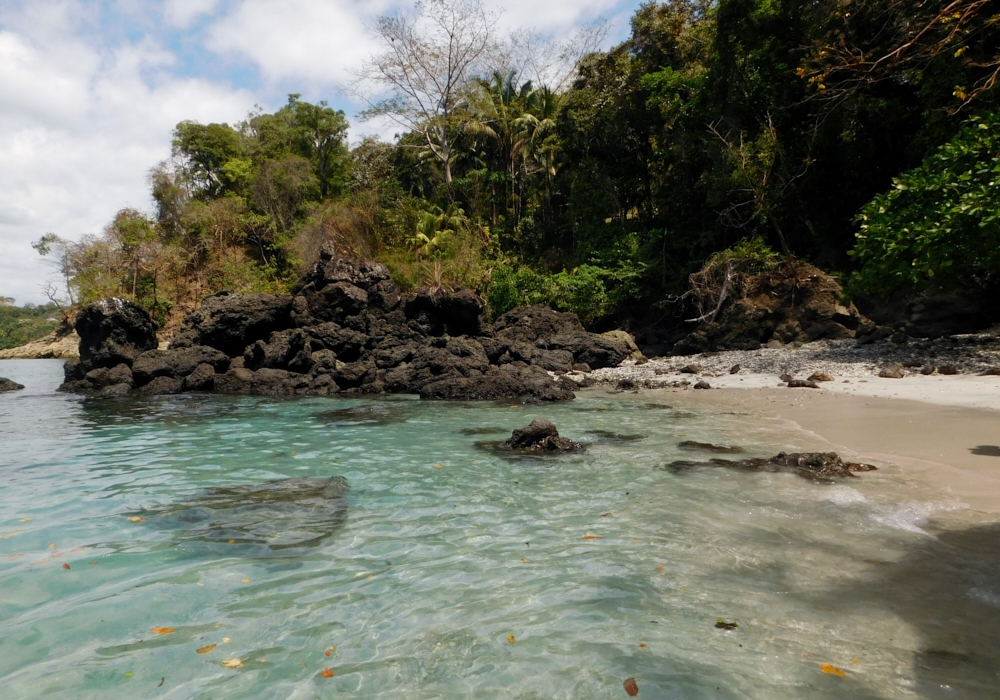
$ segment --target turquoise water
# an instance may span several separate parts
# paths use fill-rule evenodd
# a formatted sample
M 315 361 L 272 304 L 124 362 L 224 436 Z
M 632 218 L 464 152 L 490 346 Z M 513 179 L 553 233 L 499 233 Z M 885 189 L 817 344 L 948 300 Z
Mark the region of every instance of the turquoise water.
M 590 389 L 575 402 L 550 406 L 421 402 L 413 398 L 280 400 L 255 397 L 180 396 L 122 400 L 88 400 L 54 393 L 62 374 L 57 361 L 1 361 L 0 374 L 28 385 L 22 393 L 0 395 L 0 689 L 3 698 L 623 698 L 623 680 L 635 677 L 642 698 L 848 698 L 999 697 L 1000 536 L 993 524 L 914 482 L 892 466 L 845 483 L 823 486 L 786 474 L 747 474 L 714 468 L 676 475 L 659 467 L 673 459 L 692 457 L 676 448 L 682 439 L 741 445 L 752 457 L 817 446 L 815 439 L 782 425 L 684 404 L 684 395 L 616 394 Z M 547 459 L 513 459 L 482 444 L 500 440 L 538 415 L 552 419 L 564 435 L 588 443 L 587 452 Z M 268 483 L 294 488 L 333 484 L 332 498 L 288 498 Z M 731 632 L 714 627 L 719 618 L 740 625 Z M 821 664 L 833 664 L 844 676 L 823 672 Z

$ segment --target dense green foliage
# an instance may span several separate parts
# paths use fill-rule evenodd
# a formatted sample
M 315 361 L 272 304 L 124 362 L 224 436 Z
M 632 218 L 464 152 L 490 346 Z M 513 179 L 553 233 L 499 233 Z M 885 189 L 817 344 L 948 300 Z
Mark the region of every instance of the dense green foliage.
M 958 135 L 939 149 L 920 166 L 901 175 L 890 191 L 875 198 L 863 208 L 858 218 L 860 226 L 857 245 L 851 252 L 863 263 L 852 282 L 858 291 L 885 294 L 897 289 L 916 289 L 934 283 L 947 287 L 986 286 L 1000 280 L 1000 116 L 994 115 L 984 119 L 972 119 Z
M 254 113 L 238 125 L 179 123 L 174 133 L 174 157 L 150 175 L 155 213 L 122 210 L 102 235 L 60 249 L 67 286 L 84 301 L 112 293 L 132 297 L 164 318 L 190 309 L 204 294 L 224 287 L 243 292 L 284 290 L 327 240 L 348 254 L 379 258 L 404 287 L 470 285 L 485 295 L 495 315 L 520 304 L 542 303 L 577 312 L 589 323 L 618 312 L 662 315 L 662 301 L 687 289 L 690 277 L 718 252 L 748 241 L 755 251 L 771 249 L 841 270 L 862 263 L 858 284 L 883 292 L 924 283 L 990 284 L 997 273 L 988 174 L 996 158 L 994 135 L 997 11 L 986 3 L 958 0 L 959 17 L 943 13 L 945 6 L 880 0 L 822 0 L 808 5 L 782 0 L 683 0 L 642 5 L 632 19 L 631 36 L 617 47 L 583 57 L 568 88 L 556 91 L 521 77 L 523 57 L 510 56 L 448 88 L 445 113 L 406 111 L 412 127 L 392 145 L 369 139 L 348 150 L 344 114 L 292 97 L 274 114 Z M 982 118 L 950 141 L 972 115 Z M 380 114 L 404 108 L 388 101 Z M 854 247 L 860 208 L 862 236 Z
M 18 307 L 3 301 L 0 305 L 0 350 L 17 347 L 42 337 L 55 330 L 62 318 L 60 310 L 53 305 Z

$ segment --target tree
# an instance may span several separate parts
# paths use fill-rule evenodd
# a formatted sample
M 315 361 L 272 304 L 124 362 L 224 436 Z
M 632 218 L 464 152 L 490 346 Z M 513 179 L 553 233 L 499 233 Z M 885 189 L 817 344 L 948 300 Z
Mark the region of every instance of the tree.
M 49 232 L 30 245 L 43 257 L 53 256 L 48 260 L 58 271 L 63 281 L 68 299 L 71 306 L 75 304 L 75 300 L 72 282 L 77 268 L 74 252 L 74 245 L 56 234 Z M 55 290 L 48 284 L 45 290 L 54 303 Z
M 413 15 L 399 13 L 378 18 L 374 28 L 375 37 L 382 45 L 383 51 L 371 57 L 360 69 L 353 91 L 369 105 L 362 118 L 387 116 L 404 129 L 421 134 L 426 147 L 441 164 L 445 183 L 452 182 L 453 143 L 459 127 L 459 110 L 470 82 L 483 68 L 494 42 L 495 15 L 486 11 L 481 0 L 424 0 L 417 3 Z M 373 91 L 382 88 L 381 94 Z

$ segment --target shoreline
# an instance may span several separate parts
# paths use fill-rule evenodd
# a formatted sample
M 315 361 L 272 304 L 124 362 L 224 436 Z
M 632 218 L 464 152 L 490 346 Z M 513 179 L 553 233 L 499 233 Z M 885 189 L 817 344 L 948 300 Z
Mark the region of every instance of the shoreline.
M 959 397 L 945 395 L 945 401 L 917 400 L 843 391 L 778 388 L 752 385 L 745 388 L 723 388 L 707 391 L 676 389 L 639 390 L 650 396 L 676 397 L 682 393 L 684 400 L 701 406 L 740 411 L 785 422 L 791 430 L 801 430 L 845 459 L 874 462 L 877 466 L 894 465 L 907 477 L 931 487 L 943 497 L 956 499 L 973 510 L 992 515 L 1000 514 L 1000 413 L 993 407 L 945 402 Z M 1000 401 L 1000 389 L 996 392 L 993 401 Z

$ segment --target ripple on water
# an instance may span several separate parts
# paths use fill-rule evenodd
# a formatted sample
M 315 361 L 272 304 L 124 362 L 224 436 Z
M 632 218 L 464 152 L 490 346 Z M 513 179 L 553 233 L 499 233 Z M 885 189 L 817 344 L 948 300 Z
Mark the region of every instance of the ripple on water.
M 339 693 L 388 698 L 621 698 L 623 680 L 635 677 L 642 697 L 695 698 L 991 697 L 1000 649 L 996 581 L 1000 572 L 1000 532 L 993 523 L 942 527 L 935 519 L 973 517 L 889 468 L 835 485 L 814 484 L 789 474 L 711 469 L 675 475 L 654 467 L 682 458 L 679 442 L 742 447 L 750 458 L 813 448 L 810 437 L 683 405 L 683 396 L 652 409 L 646 396 L 584 391 L 577 402 L 543 407 L 385 400 L 180 396 L 128 401 L 86 401 L 54 394 L 59 366 L 45 363 L 0 367 L 0 374 L 36 387 L 17 401 L 0 396 L 0 426 L 8 443 L 0 492 L 0 683 L 6 697 L 134 698 L 139 697 L 247 698 L 312 697 Z M 586 452 L 543 459 L 512 458 L 476 448 L 477 438 L 503 438 L 536 416 L 552 419 L 567 438 L 588 442 Z M 846 678 L 822 673 L 821 662 L 844 669 Z M 719 618 L 740 625 L 732 631 L 714 627 Z M 240 658 L 242 668 L 224 668 L 223 659 Z

